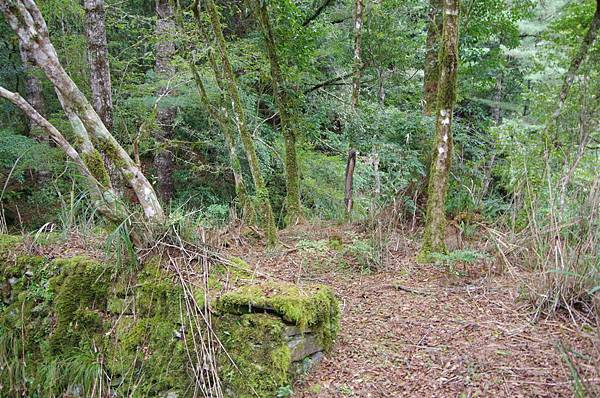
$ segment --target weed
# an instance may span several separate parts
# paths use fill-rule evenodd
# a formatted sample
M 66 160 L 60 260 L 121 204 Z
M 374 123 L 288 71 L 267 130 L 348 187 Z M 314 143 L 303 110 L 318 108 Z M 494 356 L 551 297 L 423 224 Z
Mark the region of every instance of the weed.
M 467 250 L 458 250 L 447 253 L 449 254 L 439 253 L 431 253 L 431 256 L 437 265 L 441 265 L 447 268 L 450 273 L 457 275 L 461 275 L 461 272 L 457 272 L 457 265 L 462 265 L 463 269 L 463 272 L 466 271 L 466 266 L 474 263 L 480 260 L 484 260 L 490 257 L 486 254 L 478 251 L 466 249 Z

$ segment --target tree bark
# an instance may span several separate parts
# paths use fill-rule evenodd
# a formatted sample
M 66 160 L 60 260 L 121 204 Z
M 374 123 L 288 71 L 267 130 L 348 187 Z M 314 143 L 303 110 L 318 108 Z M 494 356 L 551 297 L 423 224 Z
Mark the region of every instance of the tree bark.
M 442 39 L 439 58 L 440 72 L 436 111 L 436 142 L 429 174 L 428 195 L 425 225 L 422 247 L 419 256 L 420 262 L 429 262 L 431 252 L 445 253 L 447 250 L 444 238 L 446 222 L 445 209 L 445 200 L 448 187 L 448 181 L 452 157 L 453 141 L 451 125 L 456 94 L 456 87 L 458 63 L 459 23 L 459 0 L 444 0 L 444 9 Z
M 109 159 L 135 193 L 147 219 L 153 221 L 164 219 L 164 214 L 154 190 L 139 168 L 131 159 L 127 153 L 109 132 L 96 112 L 86 98 L 63 68 L 51 43 L 45 21 L 33 0 L 0 0 L 0 10 L 4 15 L 6 20 L 35 60 L 36 65 L 42 69 L 55 88 L 62 96 L 68 107 L 73 110 L 81 120 L 85 128 L 90 135 L 95 147 L 99 148 Z
M 492 111 L 491 113 L 492 119 L 496 125 L 500 124 L 502 120 L 501 103 L 503 96 L 503 85 L 502 76 L 500 73 L 496 78 L 495 93 L 494 91 Z
M 437 91 L 439 76 L 439 66 L 438 61 L 440 37 L 442 31 L 443 15 L 442 17 L 443 0 L 429 0 L 430 10 L 428 17 L 425 62 L 424 68 L 423 107 L 423 111 L 425 115 L 432 115 L 436 107 Z
M 345 198 L 344 200 L 346 217 L 350 214 L 353 204 L 353 195 L 352 191 L 353 187 L 353 176 L 356 162 L 356 158 L 357 152 L 353 149 L 349 149 L 345 175 Z
M 113 113 L 112 90 L 105 23 L 105 17 L 104 0 L 84 0 L 85 22 L 84 28 L 86 40 L 88 61 L 90 72 L 90 85 L 92 93 L 92 105 L 109 132 L 113 131 Z M 103 161 L 112 185 L 121 193 L 123 184 L 118 171 L 114 170 L 109 159 L 105 156 L 101 156 Z
M 266 3 L 256 0 L 255 3 L 256 13 L 262 29 L 266 44 L 266 49 L 270 64 L 271 78 L 274 98 L 279 113 L 280 125 L 284 138 L 286 182 L 287 189 L 286 200 L 286 208 L 287 212 L 286 223 L 287 225 L 299 223 L 303 218 L 300 199 L 299 176 L 297 156 L 296 151 L 297 131 L 293 120 L 292 113 L 293 105 L 286 89 L 287 82 L 281 71 L 280 63 L 273 31 L 269 17 Z
M 361 73 L 363 65 L 362 60 L 362 49 L 361 45 L 362 37 L 363 19 L 365 0 L 355 0 L 354 15 L 354 44 L 353 67 L 352 92 L 351 97 L 351 106 L 352 112 L 356 112 L 358 105 L 360 95 Z M 353 177 L 356 161 L 356 156 L 357 152 L 354 148 L 354 137 L 350 133 L 349 140 L 349 147 L 347 163 L 345 175 L 345 195 L 344 199 L 345 209 L 345 218 L 348 219 L 350 218 L 353 205 Z
M 355 0 L 354 17 L 354 44 L 353 67 L 353 75 L 352 88 L 351 105 L 353 110 L 357 108 L 359 100 L 360 93 L 361 73 L 363 64 L 362 61 L 362 47 L 361 45 L 362 39 L 363 17 L 365 0 Z
M 172 106 L 162 106 L 158 104 L 156 116 L 157 128 L 154 135 L 159 147 L 154 159 L 157 181 L 157 191 L 161 199 L 166 202 L 172 199 L 174 194 L 173 171 L 173 164 L 174 158 L 173 153 L 169 148 L 169 142 L 173 136 L 173 127 L 177 110 Z M 176 71 L 172 63 L 173 59 L 176 54 L 176 48 L 174 42 L 176 30 L 173 7 L 170 0 L 156 0 L 156 12 L 157 16 L 156 31 L 157 38 L 155 71 L 162 81 L 167 81 L 175 75 Z M 164 83 L 157 93 L 160 98 L 172 95 L 172 90 Z
M 265 233 L 269 245 L 274 244 L 277 240 L 277 234 L 275 222 L 268 191 L 262 175 L 258 158 L 251 133 L 246 123 L 244 109 L 240 97 L 237 85 L 236 77 L 233 71 L 229 58 L 218 11 L 213 0 L 206 0 L 205 5 L 215 38 L 221 61 L 223 70 L 223 76 L 225 80 L 231 103 L 233 122 L 239 132 L 242 143 L 249 165 L 255 187 L 262 227 Z M 200 12 L 200 2 L 196 0 L 194 7 L 198 19 Z
M 112 131 L 113 125 L 113 114 L 112 91 L 105 24 L 104 0 L 84 0 L 85 20 L 85 32 L 90 72 L 90 82 L 92 93 L 92 103 L 95 110 L 102 120 L 108 131 Z
M 46 115 L 46 111 L 45 102 L 42 93 L 42 85 L 40 79 L 35 74 L 33 61 L 28 50 L 19 41 L 19 46 L 21 61 L 25 77 L 25 97 L 28 103 L 38 112 L 40 116 L 45 117 Z M 28 118 L 29 122 L 29 134 L 33 136 L 37 136 L 36 129 L 41 129 L 32 118 Z M 43 140 L 48 137 L 37 137 Z

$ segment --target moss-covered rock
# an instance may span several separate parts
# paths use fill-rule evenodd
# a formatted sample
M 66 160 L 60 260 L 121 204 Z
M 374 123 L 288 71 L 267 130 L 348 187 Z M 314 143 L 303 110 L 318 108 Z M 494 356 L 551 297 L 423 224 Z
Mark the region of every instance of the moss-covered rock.
M 218 318 L 216 323 L 221 342 L 227 353 L 221 353 L 219 360 L 220 365 L 219 374 L 222 382 L 225 395 L 229 397 L 249 398 L 254 397 L 274 397 L 278 388 L 291 384 L 291 376 L 289 369 L 291 362 L 291 351 L 284 338 L 284 324 L 279 317 L 269 314 L 246 314 L 239 316 L 231 314 L 225 314 Z
M 54 260 L 54 265 L 60 269 L 60 274 L 50 280 L 50 291 L 55 293 L 54 305 L 56 316 L 56 326 L 50 337 L 50 348 L 53 353 L 63 353 L 79 346 L 83 339 L 87 344 L 102 332 L 102 317 L 106 310 L 109 274 L 104 266 L 97 262 L 83 257 L 72 257 L 74 258 Z
M 339 327 L 339 303 L 329 288 L 321 285 L 300 286 L 288 283 L 266 283 L 261 285 L 244 286 L 221 297 L 217 304 L 217 308 L 222 312 L 234 314 L 242 314 L 254 312 L 269 312 L 277 314 L 285 321 L 295 325 L 302 329 L 310 328 L 315 332 L 319 334 L 320 340 L 326 350 L 330 349 Z
M 274 397 L 278 389 L 292 384 L 295 366 L 294 361 L 301 361 L 314 354 L 331 349 L 339 328 L 339 305 L 331 290 L 324 286 L 298 286 L 293 284 L 267 283 L 260 285 L 244 286 L 221 297 L 215 305 L 222 313 L 215 321 L 215 325 L 225 350 L 219 357 L 219 370 L 226 396 L 231 397 Z

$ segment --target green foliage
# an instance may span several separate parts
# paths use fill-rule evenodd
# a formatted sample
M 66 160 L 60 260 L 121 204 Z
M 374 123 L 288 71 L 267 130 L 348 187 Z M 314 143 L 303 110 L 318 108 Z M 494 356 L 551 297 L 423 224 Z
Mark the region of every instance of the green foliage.
M 474 250 L 466 249 L 464 250 L 458 250 L 452 251 L 446 254 L 442 253 L 430 253 L 430 257 L 434 262 L 447 268 L 449 272 L 458 274 L 456 269 L 459 264 L 465 267 L 476 262 L 485 260 L 489 258 L 487 254 Z
M 277 394 L 276 397 L 279 398 L 284 398 L 291 397 L 293 394 L 293 389 L 289 386 L 282 386 L 277 390 Z

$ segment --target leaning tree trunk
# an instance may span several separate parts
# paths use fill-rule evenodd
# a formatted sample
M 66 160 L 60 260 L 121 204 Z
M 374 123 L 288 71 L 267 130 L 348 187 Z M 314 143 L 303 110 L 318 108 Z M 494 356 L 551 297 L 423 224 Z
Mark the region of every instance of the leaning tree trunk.
M 277 234 L 275 222 L 268 191 L 261 172 L 258 158 L 251 133 L 246 123 L 244 109 L 240 97 L 237 85 L 236 77 L 233 71 L 229 58 L 218 11 L 213 0 L 206 0 L 205 4 L 212 29 L 214 34 L 222 65 L 224 78 L 226 83 L 231 103 L 231 107 L 233 112 L 233 121 L 237 128 L 240 136 L 249 165 L 255 187 L 262 226 L 269 244 L 274 244 L 277 239 Z M 200 8 L 200 2 L 197 0 L 193 7 L 199 18 Z
M 176 53 L 176 48 L 174 42 L 176 31 L 173 7 L 170 0 L 156 0 L 156 12 L 157 16 L 156 29 L 156 35 L 158 39 L 156 46 L 156 57 L 155 70 L 162 82 L 157 94 L 161 98 L 172 95 L 172 91 L 169 87 L 168 80 L 174 77 L 176 71 L 172 63 Z M 173 153 L 168 146 L 173 134 L 173 127 L 176 115 L 176 108 L 172 106 L 162 106 L 158 104 L 156 116 L 156 128 L 154 134 L 159 147 L 154 159 L 154 166 L 156 170 L 157 186 L 158 194 L 164 202 L 172 199 L 174 194 L 173 171 Z
M 273 31 L 269 17 L 266 3 L 260 0 L 256 0 L 254 5 L 258 19 L 262 28 L 266 44 L 266 49 L 270 64 L 272 86 L 275 102 L 279 113 L 280 125 L 284 136 L 286 183 L 287 189 L 286 201 L 287 215 L 286 220 L 288 225 L 297 223 L 303 219 L 300 199 L 299 176 L 296 149 L 297 132 L 292 119 L 292 112 L 293 106 L 286 88 L 287 82 L 281 71 L 280 62 L 278 54 Z
M 39 114 L 42 118 L 46 116 L 46 110 L 45 103 L 42 92 L 42 85 L 40 79 L 35 74 L 33 61 L 28 50 L 19 41 L 19 46 L 21 61 L 25 77 L 25 96 L 26 100 Z M 43 137 L 37 134 L 36 130 L 41 129 L 33 119 L 29 118 L 29 134 L 32 136 L 37 136 L 42 140 L 48 137 Z
M 135 193 L 147 219 L 153 221 L 163 219 L 164 214 L 154 190 L 139 168 L 110 133 L 86 98 L 63 68 L 59 60 L 56 52 L 50 40 L 46 24 L 38 8 L 33 0 L 0 0 L 0 10 L 4 15 L 6 20 L 35 60 L 36 65 L 40 67 L 61 95 L 66 105 L 77 114 L 91 138 L 95 146 L 108 158 Z
M 362 39 L 363 17 L 365 0 L 355 0 L 354 15 L 354 43 L 353 72 L 351 102 L 352 112 L 356 112 L 360 95 L 361 73 L 363 64 L 362 59 L 362 50 L 361 43 Z M 350 218 L 353 205 L 353 176 L 355 168 L 357 151 L 354 148 L 354 137 L 350 133 L 349 140 L 349 146 L 347 164 L 345 175 L 345 194 L 344 198 L 345 212 L 346 219 Z
M 437 91 L 439 76 L 439 66 L 438 61 L 440 38 L 442 27 L 443 18 L 442 14 L 443 0 L 429 0 L 430 11 L 428 15 L 425 64 L 424 67 L 423 108 L 424 115 L 432 115 L 436 108 Z
M 235 136 L 230 122 L 227 108 L 223 106 L 220 108 L 212 104 L 208 97 L 201 77 L 193 61 L 189 61 L 189 65 L 193 75 L 201 102 L 203 106 L 211 117 L 217 124 L 224 135 L 228 150 L 230 164 L 234 178 L 234 183 L 236 195 L 243 212 L 247 211 L 249 205 L 245 185 L 242 174 L 241 163 L 236 146 Z
M 123 218 L 119 211 L 119 207 L 111 190 L 98 180 L 84 159 L 76 149 L 71 146 L 71 145 L 57 129 L 50 123 L 30 104 L 17 93 L 11 92 L 0 86 L 0 97 L 4 98 L 10 101 L 25 113 L 28 118 L 40 128 L 46 131 L 48 135 L 67 156 L 73 161 L 87 181 L 91 197 L 94 202 L 96 207 L 101 214 L 108 219 L 114 221 L 121 221 Z
M 218 65 L 212 48 L 212 44 L 204 23 L 201 19 L 197 9 L 195 8 L 194 14 L 197 19 L 197 27 L 204 40 L 207 51 L 207 57 L 210 65 L 215 75 L 217 85 L 219 89 L 219 99 L 216 105 L 212 103 L 207 94 L 204 84 L 194 60 L 194 55 L 190 52 L 184 54 L 195 81 L 201 104 L 223 133 L 228 149 L 229 158 L 234 180 L 234 185 L 237 199 L 242 211 L 242 219 L 250 219 L 252 213 L 251 209 L 252 205 L 249 200 L 243 176 L 240 157 L 238 153 L 234 129 L 229 116 L 229 111 L 225 103 L 225 92 L 227 91 L 224 84 L 222 70 Z M 177 16 L 175 19 L 181 32 L 185 30 L 182 15 L 182 11 L 180 7 L 176 8 Z
M 428 198 L 427 202 L 425 226 L 422 245 L 418 260 L 425 262 L 430 261 L 430 254 L 436 252 L 445 253 L 447 250 L 444 238 L 446 222 L 445 211 L 445 201 L 452 156 L 453 141 L 451 128 L 453 110 L 456 94 L 456 86 L 458 62 L 459 20 L 459 0 L 444 0 L 444 10 L 442 40 L 439 59 L 440 73 L 436 111 L 436 138 L 432 162 L 429 173 Z

